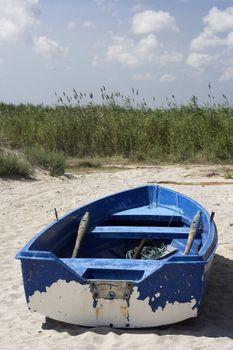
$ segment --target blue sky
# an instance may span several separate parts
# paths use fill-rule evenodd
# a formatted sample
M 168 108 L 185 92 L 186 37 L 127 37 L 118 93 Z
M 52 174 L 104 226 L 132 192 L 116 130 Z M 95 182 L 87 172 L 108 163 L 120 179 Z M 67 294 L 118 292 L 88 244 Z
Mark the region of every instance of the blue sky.
M 100 101 L 100 88 L 103 84 L 109 92 L 119 91 L 126 95 L 132 95 L 132 88 L 139 90 L 139 96 L 151 104 L 154 96 L 156 105 L 161 105 L 174 94 L 177 103 L 186 103 L 195 94 L 201 102 L 208 102 L 208 86 L 210 82 L 216 101 L 221 101 L 224 93 L 233 104 L 233 0 L 165 0 L 161 1 L 151 0 L 33 0 L 0 0 L 0 101 L 18 103 L 33 103 L 56 104 L 55 92 L 61 95 L 64 90 L 70 96 L 73 88 L 80 92 L 93 93 L 96 101 Z

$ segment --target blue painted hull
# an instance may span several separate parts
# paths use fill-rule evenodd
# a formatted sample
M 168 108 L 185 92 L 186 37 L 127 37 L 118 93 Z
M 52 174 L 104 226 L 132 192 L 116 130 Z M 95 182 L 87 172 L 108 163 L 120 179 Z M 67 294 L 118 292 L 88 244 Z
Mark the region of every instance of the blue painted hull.
M 30 310 L 39 312 L 49 317 L 66 322 L 89 326 L 109 326 L 125 328 L 152 327 L 181 321 L 198 315 L 206 289 L 212 261 L 217 242 L 217 230 L 205 209 L 189 198 L 170 190 L 157 186 L 146 186 L 118 193 L 95 201 L 73 211 L 47 227 L 30 241 L 17 255 L 21 262 L 26 299 Z M 157 260 L 125 259 L 125 253 L 133 241 L 144 238 L 162 241 L 172 250 Z M 82 244 L 78 258 L 71 258 L 78 225 L 87 210 L 90 214 L 90 224 Z M 184 252 L 192 219 L 199 210 L 201 211 L 201 227 L 193 243 L 190 253 L 186 256 Z

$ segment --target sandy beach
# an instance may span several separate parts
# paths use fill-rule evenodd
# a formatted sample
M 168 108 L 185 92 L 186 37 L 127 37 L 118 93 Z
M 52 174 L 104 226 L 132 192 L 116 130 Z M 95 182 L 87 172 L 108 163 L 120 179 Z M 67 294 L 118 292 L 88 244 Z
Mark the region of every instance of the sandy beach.
M 129 168 L 112 172 L 104 171 L 53 178 L 39 171 L 35 175 L 35 180 L 12 180 L 0 179 L 0 254 L 1 258 L 0 271 L 1 299 L 0 318 L 1 323 L 0 334 L 0 349 L 4 350 L 11 349 L 82 349 L 87 350 L 128 349 L 191 349 L 196 350 L 213 349 L 233 349 L 233 180 L 224 178 L 218 170 L 220 166 L 177 166 L 133 166 Z M 26 305 L 21 274 L 20 261 L 15 260 L 16 253 L 39 231 L 55 219 L 53 208 L 57 207 L 58 215 L 62 215 L 76 207 L 107 194 L 149 183 L 158 183 L 190 196 L 199 202 L 210 211 L 215 211 L 215 221 L 218 227 L 219 241 L 218 247 L 214 261 L 208 292 L 201 314 L 198 318 L 185 321 L 181 323 L 158 328 L 139 330 L 127 330 L 111 329 L 106 327 L 88 328 L 71 325 L 48 319 L 39 314 L 29 312 Z

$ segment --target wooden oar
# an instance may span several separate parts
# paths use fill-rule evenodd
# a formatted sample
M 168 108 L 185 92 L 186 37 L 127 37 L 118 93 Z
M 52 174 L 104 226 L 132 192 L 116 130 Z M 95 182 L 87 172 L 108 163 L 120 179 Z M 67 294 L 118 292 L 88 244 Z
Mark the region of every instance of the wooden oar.
M 200 225 L 201 213 L 201 211 L 198 211 L 194 217 L 191 224 L 187 242 L 185 249 L 184 254 L 188 255 L 190 251 L 194 240 Z
M 77 236 L 75 244 L 72 255 L 72 258 L 76 258 L 78 254 L 81 244 L 83 238 L 86 233 L 89 223 L 89 212 L 86 212 L 84 216 L 81 218 L 77 233 Z

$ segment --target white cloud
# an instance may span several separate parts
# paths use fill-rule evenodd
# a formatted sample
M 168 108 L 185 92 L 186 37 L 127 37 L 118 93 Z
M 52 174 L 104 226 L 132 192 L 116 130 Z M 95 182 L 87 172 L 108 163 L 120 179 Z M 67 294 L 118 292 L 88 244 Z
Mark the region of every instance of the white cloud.
M 76 27 L 76 22 L 72 20 L 67 23 L 67 28 L 70 30 L 74 30 Z
M 83 23 L 83 27 L 90 28 L 95 28 L 96 26 L 94 22 L 90 21 L 86 21 Z
M 112 37 L 113 42 L 114 43 L 107 48 L 107 60 L 113 62 L 117 62 L 126 65 L 131 66 L 135 66 L 145 64 L 158 64 L 164 66 L 171 63 L 178 63 L 183 61 L 183 56 L 180 52 L 174 51 L 167 51 L 163 49 L 163 45 L 159 43 L 155 35 L 153 34 L 149 34 L 138 41 L 125 37 Z
M 231 32 L 227 35 L 225 42 L 226 40 L 226 44 L 229 48 L 233 48 L 233 31 Z
M 186 63 L 190 66 L 194 68 L 202 68 L 205 66 L 206 66 L 212 61 L 216 60 L 219 57 L 216 55 L 205 54 L 203 53 L 199 53 L 193 52 L 195 53 L 191 53 L 188 57 Z
M 107 61 L 118 62 L 126 65 L 133 66 L 138 65 L 150 62 L 153 60 L 155 54 L 155 50 L 158 46 L 158 42 L 154 34 L 150 34 L 136 43 L 131 39 L 123 37 L 113 37 L 114 44 L 109 46 L 107 50 Z
M 161 82 L 172 82 L 176 80 L 176 76 L 172 74 L 165 74 L 161 76 L 160 79 Z
M 218 33 L 227 31 L 233 29 L 233 7 L 230 7 L 223 10 L 219 10 L 218 8 L 214 7 L 209 11 L 208 15 L 203 18 L 203 21 L 211 32 L 214 33 Z
M 203 23 L 204 21 L 205 26 L 202 32 L 195 38 L 191 42 L 191 49 L 197 51 L 201 51 L 209 47 L 215 47 L 219 46 L 224 45 L 228 47 L 233 45 L 233 40 L 230 32 L 227 36 L 219 36 L 220 32 L 221 33 L 227 32 L 233 29 L 233 7 L 230 7 L 223 10 L 219 10 L 218 8 L 214 7 L 209 11 L 208 15 L 203 18 Z
M 92 60 L 91 65 L 95 67 L 96 66 L 99 64 L 99 56 L 97 55 L 95 55 Z
M 69 49 L 64 47 L 60 45 L 55 41 L 50 39 L 45 36 L 41 36 L 39 37 L 35 37 L 34 40 L 34 46 L 35 52 L 36 52 L 41 55 L 49 58 L 55 56 L 61 55 L 62 56 L 66 56 L 67 54 Z
M 225 66 L 226 68 L 222 69 L 222 73 L 219 78 L 220 81 L 227 81 L 232 79 L 233 69 L 231 63 L 229 66 L 228 57 L 232 57 L 233 41 L 233 7 L 229 7 L 221 10 L 216 7 L 212 7 L 208 13 L 203 19 L 204 27 L 201 33 L 191 41 L 190 47 L 192 51 L 185 62 L 190 66 L 202 72 L 203 72 L 206 67 L 214 64 L 214 68 L 218 68 Z
M 230 66 L 224 69 L 223 72 L 219 78 L 220 81 L 228 81 L 233 79 L 233 65 L 231 66 Z
M 206 48 L 209 47 L 214 47 L 225 44 L 224 43 L 224 40 L 217 36 L 212 34 L 208 29 L 205 29 L 198 37 L 194 38 L 191 42 L 191 49 L 197 51 L 201 51 Z
M 152 80 L 156 79 L 156 76 L 148 72 L 141 74 L 135 74 L 133 75 L 133 79 L 138 80 Z
M 177 27 L 175 18 L 168 13 L 169 12 L 158 11 L 158 12 L 150 10 L 148 10 L 138 13 L 133 16 L 132 25 L 132 32 L 136 33 L 137 34 L 145 34 L 154 32 L 158 32 L 163 30 L 170 29 L 174 31 L 179 31 L 178 27 Z
M 171 51 L 173 52 L 163 52 L 159 57 L 159 61 L 162 65 L 166 65 L 168 63 L 177 63 L 183 61 L 183 55 L 181 53 L 174 51 L 175 52 Z
M 38 23 L 39 11 L 39 0 L 0 0 L 0 40 L 14 40 L 18 38 L 18 37 L 26 32 L 30 29 L 36 24 Z

